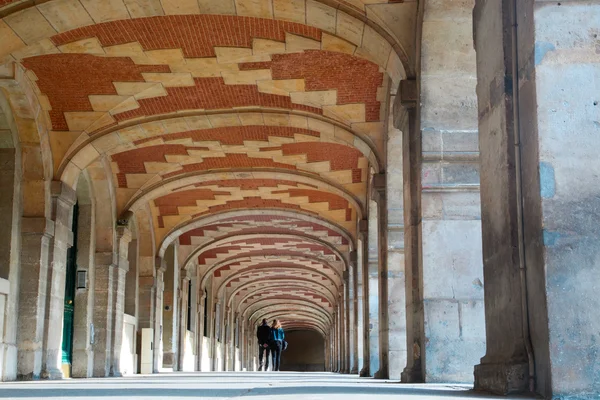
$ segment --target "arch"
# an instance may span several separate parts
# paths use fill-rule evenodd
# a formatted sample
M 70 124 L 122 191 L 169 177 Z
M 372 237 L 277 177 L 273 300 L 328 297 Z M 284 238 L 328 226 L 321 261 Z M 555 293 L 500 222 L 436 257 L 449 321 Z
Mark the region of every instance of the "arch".
M 336 287 L 341 286 L 341 278 L 338 272 L 332 267 L 327 267 L 334 272 L 334 274 L 339 280 L 339 282 L 335 282 L 332 277 L 322 272 L 311 269 L 301 264 L 297 265 L 290 261 L 289 264 L 284 264 L 280 262 L 270 266 L 268 262 L 263 264 L 269 269 L 275 266 L 280 269 L 289 269 L 293 264 L 293 268 L 311 272 L 317 274 L 330 281 Z M 203 289 L 206 285 L 206 282 L 209 277 L 212 276 L 212 272 L 221 266 L 227 266 L 239 262 L 236 260 L 244 260 L 248 257 L 238 257 L 233 259 L 212 267 L 203 275 L 201 277 L 199 286 Z M 261 262 L 266 261 L 273 263 L 273 260 L 258 259 L 254 264 L 249 264 L 250 267 L 254 266 L 261 267 Z M 303 256 L 300 260 L 305 260 L 308 258 Z M 317 262 L 318 265 L 324 266 L 326 265 Z
M 242 211 L 238 210 L 221 212 L 206 216 L 202 216 L 191 220 L 179 226 L 173 227 L 171 231 L 165 235 L 159 246 L 158 255 L 161 256 L 168 245 L 184 233 L 222 221 L 226 222 L 234 218 L 241 217 L 261 215 L 265 214 L 279 216 L 293 220 L 304 221 L 324 227 L 340 234 L 349 244 L 352 249 L 354 246 L 354 240 L 352 236 L 349 232 L 333 223 L 322 219 L 313 215 L 309 215 L 299 211 L 292 212 L 285 210 L 279 210 L 266 207 L 262 209 L 259 214 L 257 211 Z
M 162 115 L 150 118 L 139 119 L 127 124 L 109 127 L 92 135 L 82 133 L 65 153 L 61 163 L 57 166 L 59 175 L 66 179 L 73 176 L 72 169 L 83 169 L 97 157 L 104 154 L 111 155 L 150 143 L 152 139 L 166 141 L 182 137 L 188 132 L 204 132 L 208 135 L 212 132 L 222 132 L 227 129 L 244 129 L 249 130 L 253 127 L 270 127 L 275 135 L 277 127 L 287 127 L 298 132 L 313 135 L 329 142 L 342 144 L 360 151 L 376 171 L 380 171 L 383 158 L 367 134 L 329 118 L 295 111 L 284 111 L 276 109 L 247 107 L 242 110 L 193 111 L 181 112 L 176 115 Z M 290 134 L 283 129 L 280 135 Z M 78 157 L 79 152 L 83 155 Z
M 204 6 L 202 9 L 196 7 L 186 10 L 186 14 L 233 14 L 272 19 L 289 19 L 346 39 L 355 46 L 355 52 L 369 58 L 378 59 L 387 63 L 391 55 L 386 58 L 385 51 L 394 54 L 396 59 L 391 67 L 399 70 L 397 74 L 414 76 L 412 61 L 398 39 L 380 20 L 376 20 L 364 10 L 358 9 L 348 3 L 336 0 L 317 0 L 317 4 L 307 4 L 296 10 L 278 10 L 272 6 L 268 0 L 262 0 L 260 7 L 256 5 L 239 9 L 232 6 L 233 2 L 228 2 Z M 84 26 L 92 26 L 106 20 L 125 20 L 162 15 L 179 14 L 178 10 L 165 7 L 159 3 L 151 4 L 147 1 L 110 9 L 101 6 L 89 7 L 76 7 L 69 10 L 78 16 L 70 21 L 59 21 L 51 14 L 56 12 L 52 5 L 40 7 L 30 13 L 33 18 L 40 14 L 47 20 L 56 21 L 54 27 L 47 22 L 39 27 L 40 32 L 28 35 L 24 41 L 17 35 L 18 26 L 6 33 L 9 39 L 0 53 L 1 58 L 9 53 L 29 54 L 46 50 L 49 45 L 42 46 L 36 43 L 42 39 L 48 39 L 55 35 Z M 15 12 L 32 7 L 35 3 L 24 3 L 17 0 L 9 0 L 7 5 L 0 7 L 0 17 L 5 18 Z M 369 42 L 374 49 L 358 47 L 364 42 Z M 323 14 L 324 18 L 319 21 L 310 17 L 315 14 Z M 307 7 L 311 8 L 309 16 L 303 10 Z M 336 25 L 336 20 L 341 21 Z M 362 33 L 357 36 L 356 32 Z M 274 14 L 272 10 L 277 10 Z
M 247 306 L 244 308 L 248 308 L 255 304 L 256 302 L 264 300 L 272 300 L 273 298 L 278 299 L 277 295 L 257 294 L 248 294 L 242 301 L 238 307 L 238 309 L 245 309 L 241 306 L 247 303 Z M 282 290 L 290 290 L 289 295 L 293 295 L 295 296 L 302 293 L 309 293 L 317 295 L 322 295 L 322 293 L 313 289 L 302 286 L 299 287 L 295 286 L 289 286 L 285 285 L 280 288 Z M 304 299 L 310 302 L 315 302 L 308 297 L 300 296 L 298 297 Z
M 345 256 L 337 249 L 326 242 L 318 239 L 306 238 L 299 235 L 279 235 L 270 237 L 263 234 L 248 234 L 244 235 L 235 235 L 222 238 L 203 246 L 199 246 L 194 250 L 193 250 L 182 264 L 184 268 L 191 263 L 205 251 L 216 249 L 225 245 L 232 244 L 232 242 L 240 242 L 245 240 L 268 239 L 287 239 L 295 241 L 293 242 L 288 241 L 287 243 L 303 244 L 297 240 L 302 240 L 323 247 L 336 256 L 338 260 L 335 260 L 343 263 L 343 270 L 346 270 L 347 266 L 347 261 Z M 331 262 L 325 256 L 317 257 L 313 255 L 312 258 L 322 260 L 326 262 Z M 244 257 L 247 252 L 241 252 L 230 258 L 235 258 Z M 217 266 L 218 264 L 227 261 L 223 260 L 212 265 Z M 295 252 L 290 252 L 291 254 L 296 253 L 303 254 L 297 251 Z M 208 269 L 206 273 L 211 272 Z M 329 265 L 334 268 L 333 264 Z
M 243 169 L 230 168 L 222 172 L 216 172 L 212 170 L 204 171 L 199 171 L 181 176 L 171 178 L 147 188 L 141 188 L 140 193 L 135 195 L 122 209 L 134 211 L 147 202 L 168 194 L 180 191 L 187 187 L 202 187 L 212 183 L 214 186 L 231 187 L 233 186 L 224 186 L 230 181 L 274 180 L 289 182 L 293 181 L 316 187 L 340 196 L 346 200 L 353 206 L 357 213 L 357 219 L 361 219 L 364 212 L 364 207 L 358 197 L 343 187 L 332 182 L 328 182 L 319 177 L 301 173 L 267 169 L 263 170 Z M 277 173 L 277 179 L 273 179 L 273 173 Z M 239 176 L 245 176 L 244 178 L 239 178 Z
M 312 281 L 306 278 L 296 278 L 292 279 L 288 278 L 270 278 L 268 282 L 260 283 L 261 289 L 276 285 L 283 282 L 287 285 L 295 283 L 299 285 L 297 282 L 311 283 L 317 286 L 321 287 L 324 292 L 328 292 L 332 297 L 332 301 L 335 301 L 334 293 L 328 288 L 320 282 Z M 254 287 L 259 285 L 259 283 L 263 280 L 259 278 L 253 281 L 247 282 L 235 288 L 229 296 L 227 301 L 227 305 L 231 307 L 234 300 L 242 290 L 249 290 Z M 240 304 L 243 298 L 237 303 Z
M 267 288 L 275 286 L 272 282 L 283 285 L 282 287 L 291 288 L 309 288 L 320 291 L 320 293 L 326 296 L 330 303 L 335 303 L 337 297 L 330 288 L 329 288 L 321 282 L 304 277 L 301 278 L 297 277 L 292 278 L 283 276 L 279 277 L 268 276 L 270 281 L 261 283 L 260 286 L 261 291 Z M 234 289 L 230 295 L 226 297 L 226 304 L 232 308 L 234 300 L 238 294 L 241 296 L 235 308 L 237 310 L 240 305 L 250 296 L 256 294 L 250 290 L 256 288 L 261 279 L 257 279 L 252 281 L 243 283 Z M 219 287 L 218 291 L 221 291 L 226 284 L 224 283 Z M 240 293 L 243 291 L 248 291 L 248 293 Z

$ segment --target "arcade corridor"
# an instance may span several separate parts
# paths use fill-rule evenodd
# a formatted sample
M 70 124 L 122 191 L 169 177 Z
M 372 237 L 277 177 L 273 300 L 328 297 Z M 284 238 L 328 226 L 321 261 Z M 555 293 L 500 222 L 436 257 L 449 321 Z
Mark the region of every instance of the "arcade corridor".
M 600 387 L 600 0 L 0 0 L 0 398 L 42 397 L 197 397 L 310 396 L 345 399 L 469 397 L 464 387 L 500 395 L 527 394 L 557 400 L 598 399 Z M 279 375 L 258 375 L 257 325 L 263 320 L 279 319 L 289 342 Z

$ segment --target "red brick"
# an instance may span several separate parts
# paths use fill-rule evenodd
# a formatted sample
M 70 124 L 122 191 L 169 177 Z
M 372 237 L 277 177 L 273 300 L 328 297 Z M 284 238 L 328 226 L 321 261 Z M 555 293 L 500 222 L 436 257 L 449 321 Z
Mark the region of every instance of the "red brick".
M 212 78 L 194 78 L 195 85 L 187 87 L 166 87 L 167 96 L 163 96 L 139 100 L 139 108 L 114 115 L 118 122 L 144 116 L 171 113 L 183 110 L 208 109 L 226 109 L 236 107 L 259 106 L 264 107 L 300 110 L 322 115 L 322 109 L 292 103 L 289 96 L 260 93 L 256 85 L 226 85 L 222 77 Z
M 107 22 L 81 28 L 55 35 L 51 39 L 57 46 L 86 38 L 97 37 L 103 46 L 110 46 L 134 42 L 139 42 L 144 50 L 151 50 L 181 48 L 185 58 L 215 57 L 214 47 L 240 47 L 251 48 L 253 38 L 264 38 L 284 42 L 286 32 L 321 41 L 321 33 L 319 29 L 292 22 L 265 19 L 250 17 L 215 15 L 178 15 L 176 16 L 162 16 Z
M 34 72 L 38 79 L 37 84 L 41 92 L 47 95 L 52 109 L 49 113 L 53 129 L 59 131 L 69 130 L 63 113 L 69 111 L 93 111 L 88 95 L 117 95 L 113 82 L 144 82 L 142 72 L 170 72 L 170 67 L 163 65 L 136 65 L 130 58 L 122 57 L 105 58 L 86 54 L 50 54 L 27 58 L 22 61 L 23 65 Z
M 261 151 L 266 151 L 281 150 L 283 155 L 295 155 L 306 154 L 308 163 L 330 161 L 330 167 L 332 171 L 347 170 L 352 170 L 353 183 L 357 183 L 361 182 L 362 176 L 361 170 L 358 166 L 358 161 L 364 155 L 355 148 L 335 143 L 320 143 L 318 146 L 310 142 L 302 142 L 298 143 L 293 143 L 285 144 L 276 147 L 262 148 Z

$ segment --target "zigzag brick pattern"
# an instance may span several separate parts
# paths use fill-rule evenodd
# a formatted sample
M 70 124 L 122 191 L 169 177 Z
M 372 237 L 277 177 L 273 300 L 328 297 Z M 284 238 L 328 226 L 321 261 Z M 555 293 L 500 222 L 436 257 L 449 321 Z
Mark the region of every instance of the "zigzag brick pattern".
M 49 112 L 53 130 L 64 131 L 69 130 L 64 114 L 68 111 L 93 111 L 88 96 L 92 94 L 97 95 L 117 95 L 113 82 L 117 81 L 126 82 L 144 82 L 142 72 L 170 72 L 170 68 L 165 65 L 136 65 L 130 58 L 124 57 L 103 58 L 85 54 L 50 54 L 23 59 L 23 65 L 27 68 L 33 70 L 38 78 L 37 85 L 41 92 L 47 95 L 52 108 Z
M 186 110 L 203 109 L 225 109 L 234 107 L 257 106 L 275 108 L 292 109 L 322 114 L 322 109 L 292 103 L 290 97 L 280 95 L 261 93 L 256 85 L 226 85 L 221 77 L 213 78 L 194 78 L 195 86 L 187 87 L 166 87 L 167 96 L 163 96 L 139 100 L 140 107 L 133 110 L 123 112 L 115 115 L 116 121 L 122 121 L 149 115 L 163 114 Z
M 305 79 L 306 91 L 318 91 L 335 89 L 337 93 L 337 104 L 342 105 L 346 104 L 365 103 L 366 121 L 378 121 L 380 117 L 380 103 L 377 99 L 377 88 L 383 84 L 383 73 L 379 72 L 379 67 L 373 63 L 348 54 L 317 50 L 306 50 L 302 53 L 278 54 L 272 55 L 272 62 L 240 63 L 240 70 L 261 69 L 271 68 L 272 76 L 275 80 L 292 79 Z
M 97 37 L 103 46 L 110 46 L 134 42 L 139 42 L 144 50 L 174 49 L 181 48 L 186 58 L 215 57 L 214 47 L 252 47 L 252 38 L 262 38 L 284 42 L 286 32 L 321 41 L 321 29 L 291 22 L 250 17 L 218 15 L 176 15 L 174 16 L 162 16 L 107 22 L 80 28 L 55 35 L 51 39 L 57 46 L 88 38 Z
M 153 137 L 134 141 L 134 144 L 138 145 L 158 139 L 169 141 L 185 139 L 191 139 L 195 142 L 202 141 L 218 141 L 225 145 L 243 145 L 245 141 L 268 141 L 269 137 L 284 137 L 293 138 L 295 134 L 301 134 L 316 137 L 320 137 L 319 132 L 307 129 L 281 126 L 272 126 L 251 125 L 247 126 L 239 126 L 194 130 L 163 135 Z

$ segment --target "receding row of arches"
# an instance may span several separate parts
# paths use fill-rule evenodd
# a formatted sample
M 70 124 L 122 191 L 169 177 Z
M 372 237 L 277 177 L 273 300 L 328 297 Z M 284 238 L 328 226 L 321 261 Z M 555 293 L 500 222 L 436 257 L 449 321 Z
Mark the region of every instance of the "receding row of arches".
M 597 229 L 587 221 L 595 208 L 595 169 L 581 166 L 597 162 L 584 150 L 592 147 L 594 89 L 576 96 L 565 75 L 579 82 L 596 82 L 595 4 L 569 4 L 561 15 L 555 5 L 516 0 L 462 2 L 359 0 L 264 0 L 198 1 L 113 0 L 94 4 L 84 0 L 10 1 L 0 2 L 0 236 L 0 374 L 2 380 L 109 376 L 167 371 L 249 371 L 257 369 L 256 325 L 263 319 L 281 319 L 292 346 L 284 368 L 331 371 L 408 382 L 474 382 L 476 388 L 503 394 L 529 391 L 548 396 L 568 396 L 597 391 L 594 323 L 583 327 L 595 314 L 590 305 L 595 281 Z M 570 28 L 566 41 L 551 31 L 549 20 Z M 571 342 L 572 329 L 560 325 L 563 315 L 578 328 L 579 345 Z M 577 358 L 593 372 L 571 376 Z M 574 125 L 584 135 L 567 142 Z M 570 116 L 561 123 L 552 113 Z M 579 175 L 582 185 L 567 177 Z

